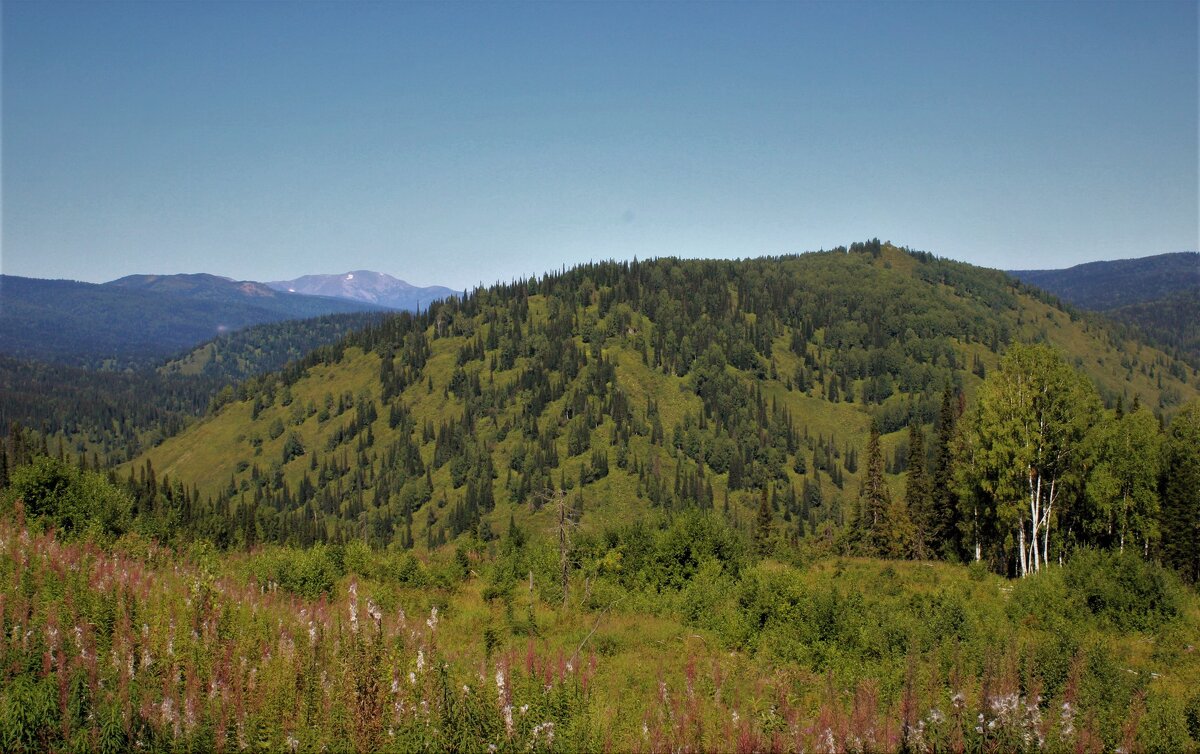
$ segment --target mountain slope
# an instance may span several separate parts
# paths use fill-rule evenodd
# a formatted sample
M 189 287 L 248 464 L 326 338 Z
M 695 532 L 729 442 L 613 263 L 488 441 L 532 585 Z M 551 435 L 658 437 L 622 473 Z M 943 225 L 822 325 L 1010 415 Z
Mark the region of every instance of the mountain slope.
M 1014 277 L 1043 289 L 1080 308 L 1101 312 L 1113 320 L 1133 328 L 1133 334 L 1189 361 L 1192 366 L 1200 366 L 1200 257 L 1197 252 L 1183 252 L 1136 259 L 1089 263 L 1062 270 L 1030 270 L 1009 272 Z
M 1160 300 L 1176 292 L 1200 290 L 1200 252 L 1179 252 L 1134 259 L 1092 262 L 1058 270 L 1011 270 L 1009 274 L 1024 282 L 1039 287 L 1081 308 L 1097 311 L 1108 311 L 1130 305 Z
M 628 521 L 647 509 L 726 508 L 733 522 L 749 522 L 764 499 L 789 537 L 812 534 L 847 521 L 856 496 L 868 426 L 879 421 L 890 470 L 901 470 L 909 419 L 932 423 L 945 388 L 971 395 L 1010 341 L 1048 341 L 1091 377 L 1107 403 L 1139 401 L 1166 414 L 1196 394 L 1196 373 L 1168 356 L 1027 294 L 1004 274 L 872 242 L 823 253 L 735 262 L 663 260 L 589 265 L 534 281 L 498 286 L 434 306 L 417 317 L 399 314 L 310 356 L 305 362 L 244 387 L 245 397 L 145 455 L 135 466 L 196 486 L 209 498 L 206 530 L 223 543 L 341 541 L 360 537 L 375 545 L 430 546 L 469 530 L 486 537 L 511 517 L 524 522 L 544 503 L 543 489 L 564 487 L 587 528 Z
M 427 307 L 433 301 L 461 293 L 442 286 L 418 287 L 386 274 L 363 270 L 357 270 L 337 275 L 308 275 L 289 281 L 273 281 L 265 284 L 275 290 L 340 298 L 367 302 L 397 310 L 412 311 Z
M 199 375 L 218 379 L 226 383 L 236 383 L 245 379 L 281 369 L 288 363 L 302 358 L 314 349 L 340 341 L 352 332 L 377 323 L 389 314 L 381 311 L 336 314 L 255 325 L 210 340 L 164 363 L 157 371 L 162 374 Z
M 151 364 L 223 333 L 258 323 L 376 308 L 369 304 L 275 292 L 258 284 L 243 284 L 210 275 L 194 276 L 133 276 L 101 285 L 69 281 L 0 276 L 0 353 L 19 358 L 28 358 L 78 366 L 109 366 L 121 368 Z

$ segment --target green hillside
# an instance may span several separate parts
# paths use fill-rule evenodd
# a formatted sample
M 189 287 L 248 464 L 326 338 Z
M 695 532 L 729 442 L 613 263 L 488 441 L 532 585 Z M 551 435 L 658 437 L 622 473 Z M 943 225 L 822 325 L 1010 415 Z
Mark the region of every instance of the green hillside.
M 1013 271 L 1009 273 L 1022 281 L 1036 286 L 1079 308 L 1103 313 L 1107 317 L 1132 328 L 1136 338 L 1161 347 L 1165 351 L 1187 361 L 1192 365 L 1200 365 L 1200 271 L 1200 252 L 1181 252 L 1134 259 L 1085 263 L 1067 269 Z
M 714 508 L 748 532 L 765 496 L 784 540 L 816 541 L 854 518 L 870 422 L 878 421 L 889 486 L 900 496 L 912 424 L 922 427 L 933 464 L 935 423 L 946 394 L 966 404 L 1011 342 L 1046 342 L 1091 379 L 1106 406 L 1146 406 L 1166 419 L 1196 394 L 1196 372 L 1179 362 L 1025 293 L 1004 274 L 872 242 L 823 253 L 743 261 L 657 261 L 590 265 L 538 279 L 476 291 L 464 301 L 448 301 L 419 316 L 398 314 L 281 373 L 245 383 L 218 412 L 130 464 L 144 490 L 167 479 L 199 494 L 186 505 L 201 529 L 222 544 L 368 541 L 371 545 L 428 548 L 468 531 L 487 537 L 538 514 L 544 490 L 562 490 L 585 530 L 632 519 L 652 509 Z
M 318 347 L 337 342 L 352 332 L 388 316 L 379 312 L 354 312 L 256 325 L 209 340 L 165 362 L 156 369 L 162 375 L 204 376 L 231 383 L 282 369 L 290 362 L 299 360 Z
M 89 470 L 86 459 L 55 458 L 29 433 L 0 442 L 0 749 L 15 751 L 82 749 L 366 751 L 1197 751 L 1200 746 L 1200 606 L 1193 586 L 1200 578 L 1200 408 L 1192 370 L 1104 325 L 1037 299 L 1003 274 L 871 242 L 829 252 L 765 260 L 605 263 L 479 291 L 421 314 L 386 317 L 275 372 L 223 390 L 209 415 L 119 470 Z

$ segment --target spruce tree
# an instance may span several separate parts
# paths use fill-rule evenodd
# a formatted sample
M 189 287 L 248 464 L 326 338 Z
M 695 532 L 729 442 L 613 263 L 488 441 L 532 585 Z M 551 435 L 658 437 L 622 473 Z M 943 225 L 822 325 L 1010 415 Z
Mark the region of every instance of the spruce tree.
M 1200 578 L 1200 401 L 1192 400 L 1174 418 L 1168 428 L 1164 447 L 1161 506 L 1162 559 L 1165 564 L 1177 569 L 1189 582 L 1196 583 Z
M 954 488 L 954 473 L 953 442 L 958 416 L 957 401 L 951 387 L 947 385 L 944 390 L 936 427 L 937 436 L 932 483 L 930 493 L 930 532 L 932 536 L 928 543 L 932 551 L 940 553 L 943 558 L 957 560 L 961 554 L 960 515 Z
M 931 537 L 931 514 L 930 481 L 925 468 L 924 434 L 919 422 L 913 421 L 909 426 L 909 449 L 907 461 L 907 473 L 905 493 L 905 502 L 913 527 L 915 553 L 918 558 L 924 559 L 929 556 L 929 544 Z
M 858 503 L 858 518 L 855 523 L 856 537 L 860 547 L 865 554 L 877 554 L 885 552 L 889 549 L 887 540 L 886 523 L 888 510 L 891 504 L 890 495 L 884 479 L 884 465 L 880 444 L 880 430 L 877 422 L 872 421 L 867 448 L 867 464 L 864 478 L 860 487 Z
M 766 556 L 770 551 L 770 543 L 772 531 L 772 516 L 766 487 L 764 486 L 761 493 L 759 506 L 756 520 L 755 537 L 756 550 L 760 556 Z

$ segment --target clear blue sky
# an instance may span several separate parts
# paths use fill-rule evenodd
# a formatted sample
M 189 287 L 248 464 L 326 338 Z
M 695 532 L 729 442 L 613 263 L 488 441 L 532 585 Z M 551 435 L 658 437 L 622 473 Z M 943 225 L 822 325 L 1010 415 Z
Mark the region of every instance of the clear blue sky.
M 1197 2 L 644 4 L 164 3 L 5 3 L 3 7 L 2 272 L 101 281 L 136 272 L 210 272 L 259 281 L 362 268 L 389 272 L 419 284 L 472 285 L 596 259 L 670 255 L 735 257 L 811 250 L 875 236 L 974 263 L 1005 268 L 1048 267 L 1198 248 Z

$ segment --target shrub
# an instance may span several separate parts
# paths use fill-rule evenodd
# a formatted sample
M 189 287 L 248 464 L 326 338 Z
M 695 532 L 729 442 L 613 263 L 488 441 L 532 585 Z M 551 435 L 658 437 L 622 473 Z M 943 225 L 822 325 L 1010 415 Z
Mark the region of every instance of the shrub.
M 26 515 L 65 534 L 72 535 L 90 532 L 105 538 L 114 538 L 124 533 L 129 527 L 132 511 L 132 501 L 126 493 L 116 488 L 98 473 L 83 471 L 61 460 L 43 456 L 13 471 L 9 488 L 5 494 L 5 507 L 11 507 L 18 499 L 24 503 Z
M 1064 579 L 1069 592 L 1081 599 L 1091 613 L 1121 630 L 1152 630 L 1179 615 L 1180 586 L 1172 574 L 1131 552 L 1122 553 L 1111 551 L 1082 550 L 1074 556 L 1065 568 Z

